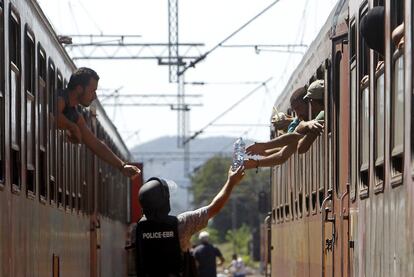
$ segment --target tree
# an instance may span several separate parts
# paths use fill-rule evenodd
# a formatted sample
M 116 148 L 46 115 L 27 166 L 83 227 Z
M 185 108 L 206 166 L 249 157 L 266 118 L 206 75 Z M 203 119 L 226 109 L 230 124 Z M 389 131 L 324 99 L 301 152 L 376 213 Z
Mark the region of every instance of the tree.
M 246 171 L 246 176 L 238 186 L 234 189 L 229 201 L 220 213 L 213 219 L 211 227 L 217 229 L 220 241 L 224 241 L 228 230 L 236 230 L 244 224 L 253 232 L 257 229 L 265 217 L 258 212 L 258 202 L 259 192 L 264 191 L 268 196 L 270 192 L 270 171 L 267 169 L 262 169 L 257 173 L 253 170 Z M 193 193 L 194 198 L 193 202 L 196 207 L 200 207 L 209 203 L 218 192 L 226 180 L 229 167 L 231 163 L 231 158 L 227 157 L 221 157 L 217 156 L 210 159 L 202 166 L 198 169 L 192 177 L 192 185 L 191 189 Z

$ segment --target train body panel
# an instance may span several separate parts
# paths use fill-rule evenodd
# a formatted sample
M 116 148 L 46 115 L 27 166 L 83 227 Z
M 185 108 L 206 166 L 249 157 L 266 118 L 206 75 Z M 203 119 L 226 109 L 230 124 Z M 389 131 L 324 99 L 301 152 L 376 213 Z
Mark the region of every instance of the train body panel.
M 292 75 L 285 89 L 275 104 L 279 111 L 285 111 L 289 106 L 289 98 L 294 89 L 309 84 L 316 79 L 325 79 L 325 129 L 320 142 L 316 141 L 306 154 L 292 156 L 285 164 L 274 168 L 272 176 L 271 257 L 272 276 L 414 276 L 414 270 L 414 181 L 414 131 L 412 51 L 413 36 L 412 1 L 399 0 L 372 1 L 351 0 L 338 2 L 327 22 Z M 361 19 L 368 10 L 382 4 L 385 8 L 385 58 L 382 66 L 378 54 L 368 49 L 359 32 Z M 391 39 L 391 33 L 404 21 L 404 47 L 399 49 Z M 328 30 L 328 36 L 322 35 Z M 313 60 L 318 63 L 307 62 Z
M 74 145 L 67 142 L 65 132 L 56 129 L 56 104 L 57 92 L 65 87 L 76 66 L 69 57 L 55 32 L 35 0 L 0 0 L 0 212 L 0 276 L 24 277 L 31 276 L 83 276 L 87 277 L 104 276 L 119 276 L 126 274 L 125 253 L 124 249 L 126 229 L 130 219 L 130 182 L 116 169 L 99 160 L 83 145 Z M 126 162 L 131 156 L 115 127 L 105 113 L 99 102 L 95 101 L 92 106 L 81 111 L 90 129 Z

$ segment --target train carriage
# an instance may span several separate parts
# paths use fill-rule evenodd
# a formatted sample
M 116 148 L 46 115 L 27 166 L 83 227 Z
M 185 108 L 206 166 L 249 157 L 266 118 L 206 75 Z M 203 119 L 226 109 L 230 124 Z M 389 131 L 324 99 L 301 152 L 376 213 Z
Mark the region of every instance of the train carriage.
M 56 102 L 57 90 L 64 88 L 75 66 L 60 43 L 56 34 L 35 0 L 0 0 L 0 276 L 69 276 L 126 276 L 125 239 L 127 224 L 130 220 L 130 182 L 120 172 L 101 161 L 84 146 L 68 143 L 65 132 L 56 129 Z M 91 130 L 124 160 L 129 160 L 131 156 L 116 129 L 108 118 L 99 102 L 95 101 L 91 107 L 82 112 Z
M 272 168 L 272 194 L 270 260 L 272 276 L 414 276 L 414 160 L 412 58 L 413 5 L 411 0 L 372 0 L 368 1 L 352 0 L 339 0 L 336 6 L 275 104 L 279 111 L 288 109 L 290 95 L 298 87 L 308 85 L 316 79 L 325 79 L 325 129 L 323 135 L 317 139 L 307 153 L 294 155 L 285 164 Z M 383 65 L 379 67 L 379 55 L 368 48 L 359 31 L 361 19 L 369 9 L 378 5 L 385 6 L 385 56 Z M 392 30 L 404 22 L 404 47 L 398 48 L 391 39 Z

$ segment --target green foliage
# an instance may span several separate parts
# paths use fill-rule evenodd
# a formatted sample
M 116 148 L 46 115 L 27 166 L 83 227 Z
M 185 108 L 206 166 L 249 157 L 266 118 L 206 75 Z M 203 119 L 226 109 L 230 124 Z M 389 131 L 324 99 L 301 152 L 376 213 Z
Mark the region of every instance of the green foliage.
M 258 231 L 257 229 L 265 217 L 258 212 L 258 196 L 260 191 L 264 190 L 270 200 L 270 173 L 269 169 L 262 169 L 256 174 L 255 170 L 246 170 L 246 175 L 239 185 L 235 187 L 227 204 L 216 217 L 212 220 L 211 227 L 218 231 L 218 238 L 219 242 L 224 242 L 228 230 L 237 229 L 244 225 L 250 228 L 253 233 Z M 231 162 L 231 158 L 227 157 L 213 157 L 197 170 L 192 177 L 192 190 L 194 198 L 193 202 L 196 208 L 208 205 L 220 190 L 227 179 L 227 175 Z M 268 203 L 268 210 L 270 210 L 270 203 Z
M 243 224 L 240 228 L 233 230 L 228 230 L 226 236 L 226 240 L 232 243 L 233 245 L 234 252 L 242 256 L 248 256 L 249 252 L 248 246 L 252 239 L 252 236 L 250 228 L 245 224 Z

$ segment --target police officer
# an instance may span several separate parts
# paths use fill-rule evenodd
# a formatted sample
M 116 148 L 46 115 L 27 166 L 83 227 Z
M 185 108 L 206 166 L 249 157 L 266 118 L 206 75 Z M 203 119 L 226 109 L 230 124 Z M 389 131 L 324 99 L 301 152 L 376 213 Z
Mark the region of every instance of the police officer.
M 244 175 L 244 168 L 240 167 L 235 171 L 229 169 L 227 181 L 222 188 L 209 205 L 193 211 L 189 211 L 181 214 L 176 217 L 169 215 L 170 210 L 169 189 L 167 181 L 160 178 L 150 178 L 141 188 L 139 194 L 139 200 L 143 209 L 144 216 L 138 223 L 136 236 L 137 258 L 137 276 L 144 277 L 171 277 L 194 276 L 196 271 L 194 261 L 189 254 L 189 250 L 191 246 L 190 240 L 191 236 L 207 226 L 208 220 L 216 215 L 223 207 L 227 201 L 233 188 L 241 181 Z

